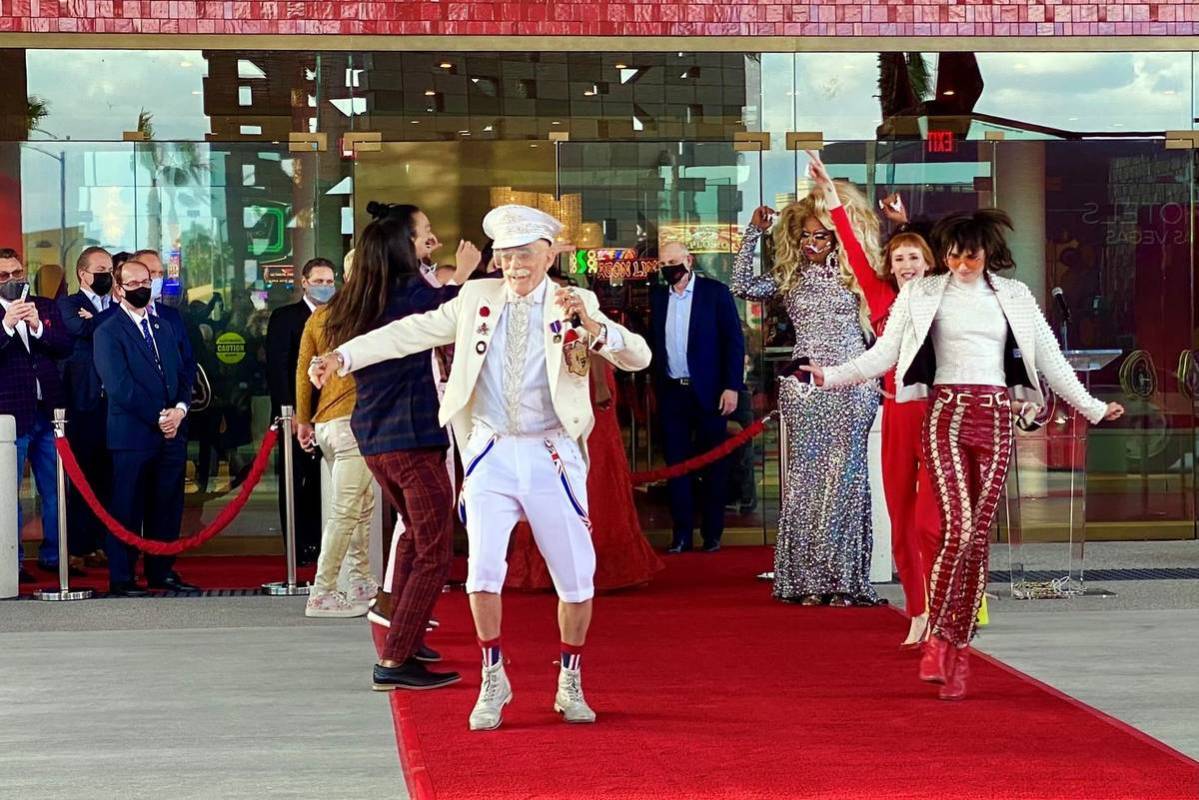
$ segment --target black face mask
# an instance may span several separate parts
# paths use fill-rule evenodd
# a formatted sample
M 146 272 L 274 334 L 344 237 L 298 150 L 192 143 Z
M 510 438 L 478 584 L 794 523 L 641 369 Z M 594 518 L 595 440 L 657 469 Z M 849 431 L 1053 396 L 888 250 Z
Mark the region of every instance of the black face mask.
M 141 287 L 133 290 L 126 290 L 124 295 L 129 304 L 135 308 L 140 309 L 145 308 L 149 303 L 151 299 L 151 289 L 148 287 Z
M 3 284 L 0 284 L 0 298 L 10 302 L 15 302 L 20 300 L 23 291 L 28 284 L 25 280 L 11 280 Z
M 108 295 L 112 288 L 113 280 L 111 273 L 94 273 L 91 287 L 91 291 L 98 296 Z
M 688 272 L 687 266 L 682 265 L 663 265 L 660 269 L 663 276 L 670 286 L 674 286 L 686 276 Z

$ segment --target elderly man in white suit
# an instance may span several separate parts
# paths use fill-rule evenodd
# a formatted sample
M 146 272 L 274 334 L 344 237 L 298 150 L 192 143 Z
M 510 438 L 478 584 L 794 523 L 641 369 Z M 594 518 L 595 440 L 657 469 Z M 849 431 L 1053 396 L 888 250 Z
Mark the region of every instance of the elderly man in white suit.
M 596 716 L 583 697 L 580 673 L 581 652 L 591 620 L 595 558 L 587 515 L 585 442 L 594 422 L 588 376 L 591 352 L 630 372 L 647 368 L 652 356 L 644 339 L 603 316 L 592 291 L 554 288 L 546 274 L 555 259 L 552 244 L 563 226 L 551 216 L 532 208 L 510 205 L 494 209 L 484 218 L 483 229 L 491 239 L 504 279 L 467 282 L 457 298 L 428 313 L 402 319 L 356 339 L 314 362 L 311 373 L 318 387 L 331 369 L 349 372 L 385 360 L 452 343 L 456 353 L 439 417 L 450 423 L 461 446 L 465 473 L 459 508 L 465 519 L 469 542 L 467 590 L 483 656 L 482 685 L 469 721 L 471 730 L 497 729 L 513 692 L 504 670 L 501 647 L 501 591 L 507 571 L 506 556 L 511 530 L 520 518 L 527 519 L 551 574 L 560 600 L 561 668 L 553 707 L 569 722 L 593 722 Z

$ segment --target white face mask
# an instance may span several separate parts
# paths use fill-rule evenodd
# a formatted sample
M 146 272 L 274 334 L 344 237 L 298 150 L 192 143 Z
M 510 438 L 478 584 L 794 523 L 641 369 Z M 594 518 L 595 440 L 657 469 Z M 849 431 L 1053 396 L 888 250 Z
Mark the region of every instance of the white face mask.
M 157 300 L 161 298 L 163 288 L 164 280 L 162 277 L 152 279 L 151 296 L 153 300 Z

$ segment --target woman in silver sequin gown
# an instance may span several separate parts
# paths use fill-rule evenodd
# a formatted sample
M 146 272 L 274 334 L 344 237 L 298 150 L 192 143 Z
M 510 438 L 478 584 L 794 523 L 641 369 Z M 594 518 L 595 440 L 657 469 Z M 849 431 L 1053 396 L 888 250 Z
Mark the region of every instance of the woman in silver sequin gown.
M 839 606 L 876 604 L 879 599 L 869 580 L 872 545 L 872 523 L 867 461 L 867 437 L 877 412 L 879 397 L 874 385 L 862 385 L 826 392 L 811 392 L 810 387 L 789 379 L 780 381 L 779 409 L 787 430 L 789 461 L 776 542 L 773 596 L 781 600 L 812 605 L 826 603 Z M 830 217 L 821 198 L 814 193 L 783 210 L 774 234 L 776 257 L 773 271 L 759 276 L 753 274 L 753 253 L 774 212 L 764 207 L 755 212 L 734 265 L 732 291 L 741 298 L 765 300 L 782 293 L 796 336 L 793 357 L 807 356 L 815 363 L 841 363 L 862 353 L 867 344 L 868 319 L 864 327 L 865 302 L 850 272 L 840 267 L 843 262 Z M 874 223 L 875 230 L 858 233 L 864 248 L 877 241 L 877 219 L 857 190 L 840 183 L 837 188 L 856 228 Z

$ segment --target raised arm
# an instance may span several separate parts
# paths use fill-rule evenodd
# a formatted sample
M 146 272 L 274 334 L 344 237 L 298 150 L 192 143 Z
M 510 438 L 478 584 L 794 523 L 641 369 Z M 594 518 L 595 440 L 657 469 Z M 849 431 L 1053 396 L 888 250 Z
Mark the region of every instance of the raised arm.
M 813 151 L 805 151 L 810 159 L 809 172 L 822 193 L 834 224 L 838 238 L 846 252 L 852 272 L 862 288 L 869 308 L 872 324 L 876 326 L 885 319 L 898 292 L 892 284 L 879 276 L 872 266 L 854 231 L 844 207 L 841 202 L 831 178 L 818 154 Z
M 750 223 L 745 229 L 741 248 L 735 257 L 731 283 L 731 289 L 734 294 L 745 299 L 762 300 L 768 299 L 778 293 L 778 283 L 771 274 L 753 275 L 753 257 L 759 240 L 765 231 L 769 230 L 774 211 L 766 206 L 756 209 Z

